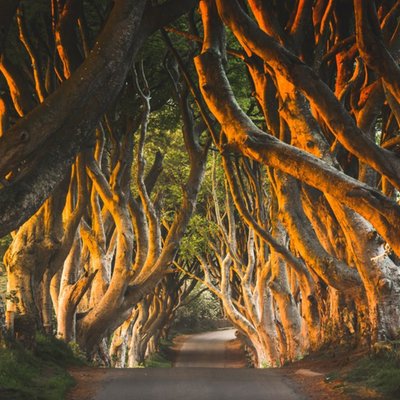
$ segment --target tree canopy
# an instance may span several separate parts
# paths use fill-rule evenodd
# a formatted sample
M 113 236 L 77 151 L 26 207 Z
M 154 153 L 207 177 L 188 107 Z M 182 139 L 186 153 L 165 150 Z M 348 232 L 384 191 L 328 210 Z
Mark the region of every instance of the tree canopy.
M 0 236 L 14 232 L 4 259 L 8 282 L 8 310 L 16 315 L 16 330 L 23 332 L 27 323 L 67 341 L 76 340 L 88 354 L 122 366 L 139 364 L 166 331 L 181 304 L 200 281 L 220 302 L 228 319 L 245 335 L 257 365 L 279 365 L 332 342 L 366 343 L 398 338 L 400 331 L 400 161 L 399 154 L 400 92 L 400 3 L 395 0 L 192 0 L 91 0 L 42 0 L 38 2 L 0 0 L 0 36 Z

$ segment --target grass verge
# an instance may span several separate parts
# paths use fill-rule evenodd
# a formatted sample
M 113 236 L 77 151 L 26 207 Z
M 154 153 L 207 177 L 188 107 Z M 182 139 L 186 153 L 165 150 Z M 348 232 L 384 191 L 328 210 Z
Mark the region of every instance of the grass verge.
M 380 398 L 389 400 L 400 399 L 400 343 L 396 342 L 380 342 L 375 345 L 372 354 L 364 356 L 349 366 L 328 375 L 326 380 L 337 384 L 337 388 L 351 395 L 359 395 L 363 392 L 370 391 L 372 398 Z
M 358 361 L 352 370 L 348 372 L 344 379 L 348 382 L 354 385 L 364 385 L 379 392 L 387 399 L 400 399 L 400 363 L 397 359 L 383 358 L 379 358 L 372 356 L 368 356 Z
M 168 339 L 162 339 L 159 346 L 159 350 L 146 359 L 144 366 L 147 368 L 171 368 L 173 363 L 172 358 L 172 352 L 171 348 L 173 344 L 172 340 Z
M 64 398 L 66 391 L 75 384 L 73 379 L 66 370 L 67 366 L 83 364 L 83 361 L 77 358 L 70 347 L 64 343 L 54 338 L 45 336 L 39 334 L 37 337 L 37 346 L 35 351 L 29 351 L 25 349 L 17 343 L 13 343 L 9 348 L 0 348 L 0 398 L 11 400 L 60 400 Z

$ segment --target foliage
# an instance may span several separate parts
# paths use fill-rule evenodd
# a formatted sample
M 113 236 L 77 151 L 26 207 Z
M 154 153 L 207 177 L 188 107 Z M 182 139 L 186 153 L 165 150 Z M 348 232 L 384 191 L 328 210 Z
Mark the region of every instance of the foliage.
M 186 233 L 184 237 L 181 242 L 180 249 L 180 257 L 185 260 L 189 261 L 194 259 L 197 254 L 207 254 L 210 250 L 208 242 L 218 229 L 217 225 L 212 221 L 207 220 L 206 218 L 199 214 L 195 214 L 192 218 L 190 222 Z
M 164 132 L 167 136 L 166 142 L 167 147 L 163 147 L 164 158 L 163 165 L 163 172 L 157 182 L 156 191 L 162 192 L 163 198 L 163 217 L 167 219 L 170 223 L 175 210 L 182 200 L 182 187 L 185 183 L 189 172 L 188 161 L 188 156 L 184 145 L 182 131 L 178 129 L 174 131 Z M 158 140 L 160 135 L 156 135 Z
M 397 398 L 400 394 L 400 364 L 392 359 L 379 359 L 368 357 L 359 361 L 355 367 L 345 378 L 347 382 L 359 385 L 364 385 L 374 389 L 388 396 L 394 396 L 391 398 Z
M 15 343 L 9 348 L 4 348 L 0 349 L 0 398 L 20 400 L 59 400 L 63 398 L 67 390 L 73 385 L 74 381 L 65 369 L 66 366 L 81 364 L 83 362 L 76 358 L 70 348 L 64 343 L 54 338 L 38 334 L 36 338 L 37 342 L 37 346 L 34 352 L 29 351 L 21 347 L 19 344 Z
M 1 238 L 0 239 L 0 266 L 3 266 L 3 259 L 4 255 L 12 240 L 10 235 L 8 235 Z
M 354 366 L 353 364 L 350 370 L 346 368 L 346 372 L 338 371 L 331 374 L 327 377 L 327 381 L 336 381 L 343 382 L 335 387 L 340 387 L 349 392 L 357 392 L 365 387 L 372 389 L 384 395 L 386 399 L 398 399 L 400 395 L 400 342 L 392 341 L 394 342 L 385 342 L 384 346 L 374 347 L 374 353 L 359 359 Z
M 183 332 L 204 331 L 214 329 L 217 327 L 217 321 L 223 318 L 219 301 L 209 290 L 204 291 L 203 285 L 198 284 L 189 296 L 182 307 L 179 308 L 176 314 L 174 325 L 174 329 Z
M 46 361 L 53 362 L 62 366 L 69 365 L 81 365 L 85 363 L 82 353 L 78 351 L 76 343 L 74 344 L 67 344 L 64 342 L 59 340 L 54 337 L 41 334 L 36 334 L 36 340 L 37 346 L 35 351 L 35 355 Z
M 145 361 L 144 367 L 149 368 L 168 368 L 172 367 L 171 354 L 171 349 L 170 349 L 173 344 L 172 340 L 165 339 L 161 339 L 159 343 L 159 348 L 157 352 L 151 355 Z
M 168 368 L 172 367 L 172 363 L 162 354 L 158 352 L 149 357 L 145 362 L 145 367 L 148 368 Z
M 11 242 L 11 237 L 12 236 L 8 235 L 0 239 L 0 296 L 4 295 L 6 293 L 7 279 L 5 273 L 4 275 L 5 268 L 3 262 L 3 258 L 5 253 Z
M 74 341 L 72 341 L 68 343 L 68 345 L 73 355 L 75 360 L 85 364 L 87 363 L 87 359 L 86 354 L 80 347 L 78 343 Z
M 252 90 L 249 83 L 248 74 L 245 64 L 242 61 L 235 58 L 229 60 L 229 65 L 226 72 L 235 93 L 236 98 L 241 107 L 246 111 L 255 109 L 258 114 L 258 109 L 255 105 L 255 100 L 252 96 Z

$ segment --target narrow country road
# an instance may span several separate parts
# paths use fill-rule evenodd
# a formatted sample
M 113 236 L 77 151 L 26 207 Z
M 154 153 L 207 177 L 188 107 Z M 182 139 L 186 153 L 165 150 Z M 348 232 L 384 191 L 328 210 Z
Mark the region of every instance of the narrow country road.
M 237 368 L 245 365 L 244 358 L 244 354 L 237 350 L 228 348 L 227 344 L 236 338 L 234 329 L 209 332 L 188 336 L 181 346 L 177 354 L 174 367 L 223 368 Z
M 92 399 L 97 400 L 200 400 L 305 400 L 308 399 L 294 390 L 287 378 L 277 371 L 265 369 L 231 368 L 238 365 L 238 354 L 230 354 L 229 342 L 234 338 L 234 331 L 228 330 L 187 336 L 181 345 L 176 359 L 175 368 L 157 369 L 126 369 L 105 371 L 103 380 L 98 387 L 97 392 Z

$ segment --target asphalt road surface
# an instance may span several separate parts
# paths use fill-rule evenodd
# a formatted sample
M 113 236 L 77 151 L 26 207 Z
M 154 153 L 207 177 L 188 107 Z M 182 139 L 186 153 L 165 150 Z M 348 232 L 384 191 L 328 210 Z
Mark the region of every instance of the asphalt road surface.
M 230 329 L 228 330 L 224 330 L 212 332 L 209 332 L 188 336 L 180 348 L 173 366 L 181 368 L 195 367 L 202 368 L 235 368 L 238 360 L 240 362 L 244 355 L 237 352 L 232 355 L 230 349 L 227 349 L 227 343 L 235 338 L 235 329 Z
M 280 374 L 278 370 L 235 368 L 229 368 L 233 356 L 227 350 L 226 342 L 234 338 L 234 331 L 229 330 L 188 336 L 181 346 L 174 368 L 158 369 L 129 369 L 113 370 L 112 374 L 103 381 L 94 400 L 248 400 L 307 400 L 304 396 L 296 392 L 286 377 Z M 234 361 L 233 365 L 237 365 Z

